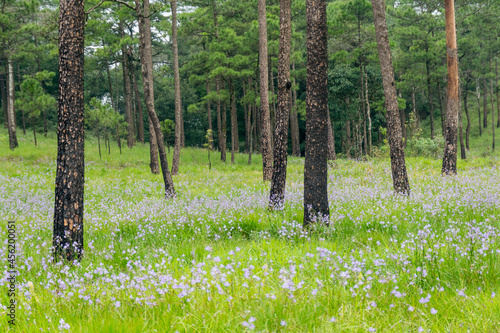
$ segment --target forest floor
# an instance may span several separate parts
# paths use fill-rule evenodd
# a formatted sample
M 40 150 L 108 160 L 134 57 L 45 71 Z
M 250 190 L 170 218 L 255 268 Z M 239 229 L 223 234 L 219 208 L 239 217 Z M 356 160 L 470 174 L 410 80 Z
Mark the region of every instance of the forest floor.
M 39 147 L 33 147 L 30 136 L 20 134 L 20 147 L 11 153 L 5 141 L 0 146 L 0 215 L 2 240 L 0 266 L 7 272 L 7 220 L 16 220 L 17 238 L 17 300 L 16 325 L 19 332 L 363 332 L 500 332 L 500 162 L 496 156 L 479 154 L 459 163 L 457 177 L 440 176 L 441 161 L 437 159 L 409 158 L 407 162 L 412 193 L 409 198 L 393 196 L 389 160 L 385 158 L 364 161 L 339 160 L 330 165 L 328 190 L 332 225 L 305 232 L 302 228 L 303 210 L 303 158 L 289 158 L 285 209 L 276 213 L 266 210 L 269 184 L 261 181 L 261 158 L 256 154 L 251 165 L 247 166 L 247 155 L 238 154 L 235 165 L 220 162 L 218 153 L 212 154 L 213 170 L 208 170 L 207 152 L 200 149 L 183 149 L 179 176 L 174 178 L 178 198 L 165 201 L 161 176 L 149 173 L 149 146 L 125 147 L 121 156 L 115 144 L 99 158 L 95 140 L 86 142 L 85 199 L 85 253 L 82 262 L 71 265 L 52 262 L 51 251 L 56 145 L 55 136 L 39 139 Z M 1 293 L 0 332 L 7 328 L 7 293 Z M 7 281 L 1 280 L 2 288 L 7 289 Z

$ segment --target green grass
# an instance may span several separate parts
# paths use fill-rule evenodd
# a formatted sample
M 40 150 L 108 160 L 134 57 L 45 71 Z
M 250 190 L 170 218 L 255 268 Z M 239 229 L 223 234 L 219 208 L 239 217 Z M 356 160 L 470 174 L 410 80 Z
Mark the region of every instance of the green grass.
M 53 132 L 35 148 L 30 140 L 20 135 L 20 148 L 10 152 L 5 141 L 0 144 L 0 220 L 16 219 L 18 229 L 18 307 L 15 315 L 19 332 L 124 332 L 367 332 L 371 327 L 380 332 L 417 332 L 421 329 L 432 332 L 500 332 L 500 176 L 498 154 L 481 154 L 480 139 L 471 140 L 470 159 L 459 162 L 458 177 L 440 177 L 441 160 L 412 157 L 407 160 L 412 190 L 411 198 L 394 197 L 391 190 L 390 165 L 388 159 L 370 159 L 365 162 L 339 160 L 331 164 L 329 174 L 330 227 L 321 226 L 309 231 L 302 230 L 303 158 L 289 158 L 287 182 L 287 202 L 283 211 L 271 212 L 266 207 L 269 184 L 261 180 L 261 156 L 253 156 L 251 165 L 247 165 L 247 155 L 237 154 L 235 165 L 220 162 L 218 153 L 212 154 L 212 171 L 208 170 L 207 152 L 200 149 L 183 149 L 180 173 L 174 180 L 178 197 L 173 200 L 164 200 L 161 176 L 149 173 L 149 146 L 124 147 L 121 155 L 112 141 L 111 155 L 104 151 L 100 160 L 94 138 L 86 140 L 85 221 L 85 254 L 82 263 L 73 265 L 52 263 L 50 254 L 56 147 Z M 0 320 L 0 332 L 8 327 L 4 308 Z M 7 268 L 4 241 L 1 263 Z M 70 325 L 70 330 L 64 330 L 60 323 L 61 318 Z M 0 298 L 4 306 L 9 300 L 4 292 Z M 2 223 L 2 234 L 6 236 L 6 225 Z

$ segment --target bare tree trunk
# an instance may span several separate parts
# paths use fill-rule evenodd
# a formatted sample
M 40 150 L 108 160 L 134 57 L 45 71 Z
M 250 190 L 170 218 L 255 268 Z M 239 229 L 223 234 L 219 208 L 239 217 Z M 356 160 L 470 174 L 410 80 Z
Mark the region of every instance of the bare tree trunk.
M 207 114 L 208 130 L 210 131 L 209 138 L 209 146 L 210 150 L 213 150 L 213 138 L 212 123 L 211 108 L 211 104 L 209 100 L 207 100 Z M 210 93 L 210 86 L 208 76 L 206 79 L 206 85 L 207 97 Z
M 360 102 L 361 106 L 362 104 L 362 124 L 361 124 L 363 128 L 363 139 L 365 154 L 369 155 L 368 150 L 368 143 L 366 127 L 366 107 L 365 100 L 366 98 L 365 93 L 364 70 L 364 66 L 360 66 L 360 76 L 362 94 L 361 92 L 360 97 L 361 95 Z
M 249 131 L 250 129 L 249 122 L 248 118 L 249 110 L 248 110 L 250 106 L 247 103 L 243 103 L 244 110 L 244 114 L 245 134 L 245 153 L 249 153 Z M 243 94 L 244 98 L 247 95 L 246 90 L 245 82 L 243 81 L 242 80 Z
M 328 97 L 327 74 L 328 61 L 327 54 L 327 28 L 326 1 L 306 0 L 307 36 L 307 69 L 306 114 L 306 140 L 304 176 L 304 228 L 315 221 L 329 224 L 329 209 L 327 188 L 328 170 L 327 160 L 328 156 L 328 145 L 325 139 L 328 135 Z
M 406 114 L 405 109 L 401 108 L 399 110 L 401 122 L 402 133 L 403 143 L 403 147 L 406 148 L 407 142 L 407 138 L 406 119 Z M 402 98 L 401 90 L 399 90 L 399 97 Z M 399 102 L 398 104 L 398 109 L 399 107 Z
M 438 94 L 438 96 L 440 104 L 441 122 L 442 126 L 442 136 L 445 137 L 446 135 L 446 111 L 444 106 L 443 105 L 443 98 L 439 78 L 436 78 Z
M 276 99 L 277 95 L 275 94 L 274 83 L 274 74 L 272 68 L 272 61 L 270 61 L 269 72 L 270 84 L 270 88 L 272 99 L 272 108 L 270 118 L 270 125 L 271 129 L 275 129 L 276 117 Z M 276 133 L 273 131 L 271 131 L 271 137 L 270 135 L 271 145 L 271 149 L 274 153 L 274 149 L 275 139 Z
M 221 160 L 225 162 L 226 162 L 227 139 L 227 109 L 225 100 L 222 104 L 222 112 L 221 116 L 222 128 L 222 145 L 223 147 L 221 151 Z M 224 89 L 224 85 L 223 83 L 223 87 Z
M 238 127 L 237 118 L 236 101 L 234 88 L 232 79 L 230 77 L 229 82 L 230 97 L 231 119 L 231 163 L 234 164 L 235 156 L 235 151 L 236 153 L 238 147 L 237 143 L 238 139 Z
M 464 90 L 463 95 L 464 103 L 464 107 L 467 118 L 466 137 L 466 149 L 468 152 L 470 148 L 469 143 L 469 138 L 471 125 L 470 116 L 468 108 L 468 85 L 470 80 L 469 77 L 466 81 L 465 89 Z
M 64 259 L 71 263 L 74 259 L 80 260 L 83 252 L 83 239 L 84 233 L 83 224 L 84 202 L 84 33 L 85 21 L 84 0 L 60 0 L 59 41 L 59 80 L 58 103 L 58 142 L 57 165 L 55 184 L 55 199 L 53 233 L 53 252 L 55 260 Z
M 372 138 L 372 126 L 371 113 L 369 100 L 368 93 L 368 76 L 366 70 L 365 73 L 365 81 L 366 79 L 365 86 L 365 96 L 367 109 L 366 111 L 368 122 L 368 155 L 371 156 Z M 404 123 L 402 120 L 402 127 L 404 127 Z
M 253 138 L 252 133 L 255 126 L 255 121 L 256 117 L 255 112 L 254 105 L 253 103 L 249 105 L 249 107 L 248 120 L 250 124 L 249 137 L 249 148 L 248 153 L 249 157 L 248 160 L 248 164 L 251 165 L 253 149 L 252 144 L 253 146 Z M 249 88 L 252 87 L 250 83 Z M 253 121 L 252 123 L 252 119 L 253 117 Z
M 492 149 L 494 152 L 495 146 L 495 132 L 494 113 L 494 99 L 493 82 L 493 78 L 490 78 L 490 93 L 491 99 L 492 117 L 491 115 L 492 123 Z M 493 72 L 493 68 L 492 61 L 490 58 L 490 70 L 492 74 Z
M 390 50 L 385 12 L 385 6 L 383 0 L 371 0 L 373 9 L 377 43 L 381 68 L 387 113 L 387 129 L 390 149 L 391 165 L 394 190 L 398 193 L 409 195 L 410 189 L 405 162 L 405 157 L 402 138 L 402 128 L 399 114 L 399 110 L 394 79 L 394 74 Z
M 284 198 L 286 181 L 287 167 L 288 123 L 291 106 L 290 93 L 291 86 L 290 75 L 291 30 L 291 0 L 280 0 L 280 30 L 279 45 L 278 68 L 278 106 L 276 114 L 275 131 L 274 161 L 269 204 L 270 209 L 284 209 Z
M 221 107 L 221 103 L 219 98 L 217 100 L 217 121 L 218 133 L 219 149 L 221 152 L 221 159 L 222 161 L 226 161 L 225 152 L 225 147 L 224 138 L 222 132 L 222 128 Z M 219 97 L 220 95 L 220 89 L 219 80 L 220 79 L 216 78 L 216 86 L 217 96 Z
M 127 51 L 127 47 L 124 43 L 121 48 L 122 54 L 122 63 L 123 75 L 124 93 L 125 107 L 125 111 L 126 119 L 128 124 L 127 147 L 132 148 L 135 143 L 133 109 L 132 111 L 131 85 L 129 67 L 129 55 Z M 124 38 L 125 34 L 123 30 L 123 23 L 121 20 L 120 23 L 121 37 Z M 120 152 L 121 150 L 121 143 L 120 145 Z
M 140 49 L 142 70 L 146 104 L 147 105 L 150 122 L 150 126 L 154 127 L 154 132 L 156 139 L 160 156 L 161 167 L 165 188 L 165 194 L 166 198 L 175 196 L 175 191 L 173 182 L 168 165 L 163 136 L 161 129 L 160 123 L 156 114 L 154 106 L 154 97 L 152 65 L 151 32 L 149 6 L 149 0 L 143 0 L 143 8 L 141 8 L 140 0 L 135 0 L 137 14 L 139 21 Z
M 8 117 L 8 112 L 7 103 L 8 105 L 7 98 L 7 81 L 6 77 L 3 73 L 1 74 L 0 75 L 0 90 L 2 106 L 3 111 L 4 115 L 4 127 L 8 129 L 9 128 Z
M 429 65 L 429 61 L 426 62 L 427 79 L 428 97 L 428 101 L 430 109 L 430 117 L 431 135 L 431 139 L 434 140 L 434 108 L 432 95 L 431 80 L 430 70 Z
M 16 122 L 14 104 L 15 99 L 14 74 L 12 59 L 8 59 L 8 71 L 7 94 L 7 98 L 8 120 L 9 144 L 11 149 L 18 147 L 17 137 L 16 132 Z
M 32 121 L 32 126 L 34 138 L 34 142 L 36 148 L 37 145 L 36 130 L 36 123 L 34 118 Z
M 119 130 L 119 126 L 120 125 L 116 124 L 116 134 L 117 144 L 119 148 L 120 154 L 120 155 L 122 154 L 121 145 L 121 140 Z
M 22 119 L 23 131 L 23 135 L 26 136 L 26 127 L 25 114 L 24 109 L 21 109 Z M 20 89 L 20 87 L 22 82 L 21 80 L 20 67 L 18 62 L 17 65 L 17 69 L 18 85 Z
M 259 57 L 260 79 L 260 97 L 261 119 L 261 125 L 262 123 L 260 145 L 262 154 L 263 168 L 263 180 L 271 180 L 273 171 L 271 147 L 271 133 L 270 120 L 268 74 L 269 69 L 268 62 L 267 32 L 266 9 L 266 0 L 258 0 L 259 41 Z
M 351 141 L 351 128 L 350 123 L 351 123 L 348 119 L 346 122 L 346 155 L 349 160 L 352 156 L 351 155 L 352 142 Z
M 483 127 L 486 128 L 487 128 L 487 88 L 486 79 L 484 78 L 482 79 L 483 87 Z
M 500 105 L 499 92 L 500 90 L 498 84 L 499 79 L 498 64 L 498 60 L 497 58 L 495 63 L 496 75 L 496 83 L 497 87 L 496 92 L 497 110 L 497 128 L 500 127 Z
M 457 134 L 459 107 L 460 103 L 458 93 L 459 95 L 458 59 L 457 52 L 456 34 L 454 4 L 454 0 L 445 0 L 445 14 L 446 36 L 447 56 L 448 78 L 446 121 L 446 129 L 445 146 L 442 169 L 442 174 L 457 174 Z
M 140 97 L 134 66 L 131 66 L 131 73 L 133 81 L 134 91 L 135 98 L 136 102 L 138 118 L 138 132 L 139 140 L 143 145 L 144 143 L 144 123 L 142 105 L 140 98 Z
M 294 77 L 293 79 L 292 100 L 291 117 L 290 121 L 291 125 L 292 147 L 293 155 L 299 157 L 300 157 L 301 153 L 300 144 L 299 130 L 297 110 L 298 106 L 297 105 L 297 90 L 296 81 Z M 295 71 L 295 63 L 294 61 L 291 68 Z
M 105 63 L 107 75 L 108 81 L 108 87 L 110 94 L 111 104 L 112 108 L 116 109 L 115 99 L 114 98 L 112 86 L 112 81 L 109 68 L 109 65 L 106 59 L 106 63 Z
M 175 102 L 175 139 L 174 152 L 172 164 L 172 174 L 176 176 L 179 172 L 181 146 L 183 146 L 183 127 L 182 106 L 180 82 L 178 55 L 177 30 L 177 0 L 171 0 L 172 16 L 172 38 L 173 60 L 174 80 Z
M 327 104 L 327 111 L 328 131 L 328 160 L 336 160 L 335 143 L 335 139 L 332 124 L 329 110 L 329 106 Z
M 458 115 L 459 137 L 461 152 L 461 159 L 466 159 L 466 150 L 464 142 L 463 131 L 462 115 L 461 98 L 462 91 L 461 86 L 459 81 L 458 102 Z

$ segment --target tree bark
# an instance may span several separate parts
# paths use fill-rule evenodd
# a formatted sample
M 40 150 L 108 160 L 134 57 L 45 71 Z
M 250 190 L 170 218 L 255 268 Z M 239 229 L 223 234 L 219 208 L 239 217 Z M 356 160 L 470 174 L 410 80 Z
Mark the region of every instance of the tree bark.
M 404 108 L 399 109 L 399 101 L 398 103 L 398 107 L 400 115 L 401 125 L 402 131 L 403 147 L 406 148 L 407 142 L 407 138 L 408 138 L 407 134 L 406 123 L 406 113 Z M 398 94 L 400 98 L 402 98 L 402 94 L 400 89 L 398 93 Z
M 307 38 L 307 77 L 306 100 L 306 139 L 304 177 L 304 228 L 315 221 L 329 223 L 329 209 L 327 188 L 328 172 L 327 160 L 328 156 L 328 144 L 327 140 L 328 132 L 328 97 L 327 74 L 328 61 L 327 54 L 327 28 L 326 0 L 306 0 Z
M 390 150 L 393 185 L 395 192 L 406 195 L 410 195 L 410 189 L 405 162 L 405 157 L 402 138 L 402 127 L 399 115 L 399 110 L 394 79 L 394 75 L 389 43 L 387 26 L 385 14 L 385 6 L 383 0 L 371 0 L 373 9 L 377 43 L 381 68 L 387 113 L 387 128 Z
M 459 88 L 458 67 L 458 63 L 456 35 L 454 4 L 454 0 L 445 0 L 445 17 L 446 35 L 447 57 L 448 79 L 447 77 L 448 86 L 447 90 L 446 125 L 445 147 L 443 159 L 442 170 L 442 175 L 453 174 L 457 174 L 457 132 L 459 105 L 460 103 L 458 93 Z
M 227 110 L 226 103 L 225 100 L 222 104 L 221 120 L 222 126 L 222 145 L 223 147 L 221 151 L 221 160 L 225 162 L 226 162 L 227 158 L 226 159 L 227 141 Z
M 26 136 L 26 125 L 25 114 L 24 109 L 21 109 L 22 119 L 23 131 L 23 135 Z M 17 69 L 18 85 L 20 89 L 20 87 L 22 82 L 21 80 L 20 67 L 18 62 L 17 65 Z
M 55 184 L 55 198 L 53 236 L 53 252 L 55 260 L 64 259 L 70 262 L 76 259 L 80 261 L 83 251 L 83 239 L 84 233 L 83 224 L 84 202 L 84 35 L 85 21 L 84 0 L 60 0 L 59 41 L 59 81 L 58 104 L 58 142 L 57 165 Z
M 37 145 L 36 129 L 36 124 L 35 119 L 32 119 L 32 126 L 34 138 L 34 144 L 36 148 Z
M 175 103 L 175 139 L 174 152 L 172 164 L 172 174 L 176 176 L 179 172 L 181 146 L 183 146 L 183 127 L 182 106 L 180 80 L 178 54 L 177 27 L 177 0 L 171 0 L 172 16 L 172 41 L 173 59 L 174 81 Z
M 293 77 L 292 94 L 292 104 L 290 116 L 291 131 L 292 141 L 292 152 L 294 156 L 300 157 L 301 153 L 300 145 L 299 128 L 298 124 L 297 103 L 297 90 L 296 81 Z M 291 68 L 295 71 L 295 63 L 294 61 Z
M 476 79 L 476 93 L 478 109 L 478 115 L 479 127 L 479 131 L 480 137 L 482 134 L 481 117 L 480 100 L 480 86 L 479 79 Z
M 119 148 L 120 154 L 120 155 L 122 154 L 121 145 L 121 140 L 119 130 L 119 126 L 120 125 L 116 124 L 116 130 L 115 128 L 116 134 L 117 144 Z
M 105 63 L 107 75 L 108 81 L 108 87 L 110 94 L 111 104 L 112 108 L 116 109 L 115 99 L 114 98 L 112 86 L 112 81 L 109 68 L 109 64 L 107 60 L 106 61 Z
M 491 118 L 492 122 L 492 149 L 494 152 L 495 146 L 495 132 L 494 113 L 494 99 L 493 82 L 493 78 L 490 78 L 490 90 L 492 114 Z M 493 73 L 493 68 L 492 61 L 490 58 L 490 72 Z
M 429 106 L 430 110 L 430 117 L 431 135 L 431 139 L 434 140 L 434 108 L 432 95 L 431 80 L 429 61 L 426 62 L 427 79 L 428 99 Z
M 8 67 L 7 98 L 7 103 L 8 123 L 9 143 L 12 150 L 18 146 L 17 136 L 16 131 L 16 121 L 14 105 L 15 97 L 14 74 L 12 59 L 8 59 Z
M 1 74 L 0 75 L 0 90 L 2 106 L 3 111 L 4 115 L 4 127 L 8 129 L 9 128 L 7 103 L 8 105 L 7 98 L 7 81 L 6 77 L 3 73 Z
M 372 140 L 372 127 L 371 112 L 368 94 L 368 76 L 366 70 L 365 73 L 365 81 L 366 79 L 365 86 L 365 95 L 367 110 L 366 109 L 367 114 L 368 124 L 368 155 L 371 156 Z M 404 127 L 404 123 L 402 120 L 402 127 Z
M 333 130 L 331 119 L 329 110 L 329 106 L 327 104 L 327 111 L 328 131 L 328 160 L 336 160 L 335 143 L 334 131 Z
M 470 81 L 469 78 L 466 82 L 465 88 L 463 94 L 464 103 L 464 107 L 467 119 L 466 136 L 465 141 L 466 139 L 466 149 L 468 152 L 470 148 L 469 143 L 469 138 L 471 125 L 470 116 L 468 108 L 468 86 Z
M 129 55 L 127 49 L 127 47 L 124 43 L 121 48 L 122 54 L 122 59 L 123 79 L 124 89 L 125 111 L 126 118 L 128 125 L 127 141 L 127 145 L 130 149 L 134 146 L 135 142 L 135 136 L 133 112 L 132 108 L 131 89 L 131 85 L 129 67 L 130 69 L 129 60 Z M 123 29 L 123 23 L 124 22 L 120 21 L 120 27 L 122 39 L 125 35 Z M 121 152 L 121 146 L 120 149 Z
M 499 79 L 498 64 L 498 60 L 497 58 L 495 63 L 496 79 L 496 83 L 497 87 L 496 92 L 497 110 L 497 128 L 500 127 L 500 106 L 499 91 L 500 91 L 498 83 Z
M 262 125 L 261 132 L 260 148 L 262 153 L 263 169 L 263 180 L 271 180 L 273 171 L 271 147 L 271 134 L 270 119 L 268 75 L 269 68 L 268 63 L 267 31 L 266 8 L 266 0 L 258 0 L 259 41 L 259 57 L 260 79 L 260 94 L 261 124 Z
M 134 66 L 131 66 L 131 74 L 133 82 L 134 89 L 134 93 L 136 102 L 138 118 L 138 134 L 139 140 L 143 145 L 144 143 L 144 125 L 143 112 L 141 100 L 136 77 L 135 70 Z
M 484 78 L 482 79 L 483 87 L 483 127 L 486 128 L 487 128 L 487 103 L 488 105 L 487 98 L 487 88 L 486 79 Z
M 146 104 L 147 106 L 150 122 L 150 130 L 154 128 L 154 134 L 160 156 L 161 167 L 165 188 L 165 197 L 175 197 L 175 191 L 173 182 L 168 165 L 163 136 L 161 129 L 160 123 L 156 114 L 154 106 L 154 97 L 152 65 L 151 38 L 151 32 L 149 6 L 149 0 L 143 0 L 143 7 L 141 11 L 140 0 L 135 0 L 139 22 L 140 48 L 142 70 Z
M 463 131 L 462 115 L 461 100 L 461 96 L 462 92 L 460 83 L 459 81 L 458 102 L 458 123 L 459 137 L 461 152 L 461 159 L 466 159 L 466 150 L 464 142 Z
M 207 100 L 207 115 L 208 129 L 210 132 L 209 136 L 209 140 L 210 150 L 213 150 L 213 136 L 212 123 L 211 108 L 211 104 L 209 100 Z M 207 96 L 210 95 L 210 86 L 208 76 L 206 79 L 206 86 Z
M 269 202 L 270 209 L 284 209 L 284 198 L 286 181 L 287 167 L 288 123 L 291 106 L 290 93 L 291 86 L 290 75 L 291 28 L 291 0 L 280 0 L 280 29 L 279 44 L 278 67 L 278 105 L 276 113 L 275 128 L 274 161 Z
M 234 164 L 235 158 L 235 153 L 238 147 L 237 143 L 238 141 L 238 124 L 237 119 L 236 100 L 234 88 L 232 79 L 230 77 L 229 82 L 230 98 L 231 120 L 231 163 Z
M 446 111 L 444 107 L 443 106 L 443 99 L 440 82 L 439 83 L 439 78 L 436 78 L 438 95 L 439 100 L 440 104 L 441 121 L 442 129 L 442 136 L 445 137 L 446 135 L 446 124 L 445 126 L 446 120 Z
M 345 148 L 347 157 L 349 160 L 352 156 L 351 155 L 352 142 L 351 141 L 351 131 L 350 120 L 347 120 L 346 123 L 345 128 L 346 126 L 346 141 L 345 139 L 346 144 Z

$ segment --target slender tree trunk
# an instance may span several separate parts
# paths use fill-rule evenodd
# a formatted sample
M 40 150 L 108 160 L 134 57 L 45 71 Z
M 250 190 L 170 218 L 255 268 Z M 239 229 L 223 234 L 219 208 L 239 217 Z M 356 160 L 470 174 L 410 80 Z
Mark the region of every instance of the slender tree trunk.
M 497 128 L 499 128 L 500 126 L 500 106 L 499 91 L 500 91 L 498 82 L 499 80 L 498 61 L 498 59 L 497 58 L 495 63 L 496 77 L 496 83 L 497 87 L 496 92 L 497 110 Z
M 427 79 L 428 96 L 428 100 L 430 111 L 430 117 L 431 135 L 431 139 L 434 140 L 434 108 L 432 94 L 431 81 L 430 68 L 428 60 L 426 63 Z
M 276 114 L 275 129 L 274 161 L 269 204 L 270 209 L 284 209 L 284 198 L 286 181 L 287 167 L 288 123 L 291 106 L 290 93 L 291 84 L 290 77 L 291 27 L 291 0 L 280 0 L 280 30 L 279 45 L 278 68 L 278 106 Z
M 98 141 L 98 148 L 100 159 L 102 159 L 101 149 L 100 140 L 100 134 L 99 131 L 97 135 Z
M 156 135 L 156 139 L 160 156 L 161 167 L 165 188 L 165 197 L 175 197 L 175 191 L 173 182 L 168 165 L 163 136 L 161 129 L 160 123 L 156 114 L 154 106 L 154 97 L 152 65 L 151 38 L 151 32 L 149 8 L 149 0 L 143 0 L 143 7 L 141 11 L 140 0 L 135 0 L 139 23 L 140 45 L 140 49 L 142 69 L 146 103 L 150 121 L 150 126 L 154 126 L 154 134 Z
M 219 80 L 220 79 L 216 78 L 216 90 L 218 98 L 217 99 L 217 106 L 216 110 L 217 116 L 218 138 L 219 144 L 219 149 L 221 153 L 221 160 L 224 161 L 226 160 L 225 155 L 225 146 L 223 142 L 222 127 L 221 109 L 220 92 Z
M 383 0 L 371 0 L 373 9 L 377 43 L 381 68 L 387 113 L 387 129 L 389 141 L 392 174 L 394 190 L 398 193 L 409 195 L 410 189 L 405 162 L 405 157 L 402 138 L 402 128 L 399 115 L 399 110 L 394 79 L 394 74 L 390 50 L 385 12 L 385 6 Z
M 24 109 L 21 109 L 22 119 L 23 131 L 23 135 L 26 136 L 26 127 L 25 114 Z M 20 67 L 18 62 L 17 65 L 17 69 L 18 85 L 20 89 L 20 87 L 22 82 L 21 80 Z
M 495 146 L 495 131 L 494 112 L 494 99 L 493 82 L 493 78 L 490 78 L 490 93 L 491 99 L 492 117 L 491 115 L 492 123 L 492 149 L 494 152 Z M 492 61 L 490 58 L 490 70 L 492 74 L 493 72 L 493 68 Z
M 292 145 L 293 155 L 299 157 L 300 157 L 301 153 L 300 146 L 299 127 L 298 122 L 297 107 L 298 109 L 297 102 L 297 90 L 296 81 L 293 77 L 292 102 L 291 115 L 291 121 L 290 119 L 291 125 Z M 291 68 L 295 71 L 295 63 L 294 61 Z
M 207 100 L 207 114 L 208 130 L 210 131 L 209 138 L 209 145 L 210 150 L 213 150 L 213 136 L 212 123 L 211 108 L 211 104 L 209 100 Z M 208 76 L 206 79 L 206 86 L 207 96 L 210 95 L 210 86 Z
M 454 0 L 445 0 L 445 17 L 446 35 L 447 57 L 448 78 L 446 118 L 446 131 L 445 146 L 442 169 L 442 174 L 457 174 L 457 127 L 460 101 L 458 96 L 459 92 L 458 63 L 454 5 Z
M 327 188 L 328 170 L 327 160 L 328 156 L 328 143 L 325 139 L 328 135 L 328 98 L 327 75 L 328 60 L 327 55 L 327 29 L 326 1 L 306 0 L 307 36 L 307 66 L 306 111 L 306 140 L 304 176 L 304 228 L 315 221 L 329 223 L 329 209 Z
M 458 123 L 459 137 L 461 152 L 461 159 L 466 159 L 466 150 L 464 142 L 463 131 L 462 115 L 461 98 L 462 91 L 461 86 L 459 81 L 458 102 Z
M 230 77 L 229 82 L 230 97 L 231 119 L 231 163 L 234 164 L 235 158 L 235 153 L 237 150 L 237 146 L 238 136 L 237 134 L 238 130 L 237 115 L 236 104 L 236 100 L 234 88 L 232 79 Z
M 445 137 L 446 135 L 446 111 L 444 106 L 443 105 L 443 98 L 439 78 L 436 78 L 438 95 L 439 100 L 440 104 L 441 123 L 442 127 L 442 136 Z
M 36 127 L 35 118 L 34 120 L 33 118 L 32 123 L 33 132 L 34 138 L 34 142 L 36 148 L 37 145 L 36 129 Z
M 9 144 L 11 149 L 18 147 L 17 137 L 16 130 L 16 121 L 14 105 L 15 98 L 14 75 L 13 64 L 11 59 L 8 59 L 8 71 L 7 94 L 7 98 L 8 120 Z
M 261 136 L 260 145 L 262 154 L 263 168 L 263 180 L 271 180 L 273 171 L 271 147 L 271 134 L 270 119 L 268 75 L 269 68 L 268 61 L 267 32 L 266 9 L 266 0 L 258 0 L 259 41 L 259 57 L 260 79 L 260 98 L 261 120 Z
M 371 114 L 368 91 L 368 76 L 366 70 L 365 73 L 365 81 L 366 79 L 365 86 L 365 94 L 366 104 L 367 108 L 366 113 L 368 121 L 368 155 L 371 156 L 372 140 L 372 125 Z M 402 127 L 404 127 L 404 123 L 402 120 Z
M 487 128 L 487 88 L 486 79 L 484 78 L 482 79 L 483 87 L 483 127 L 486 128 Z
M 119 130 L 119 126 L 120 125 L 116 124 L 116 134 L 117 144 L 119 148 L 120 154 L 121 156 L 122 152 L 121 147 L 121 142 Z
M 221 160 L 225 162 L 226 162 L 226 158 L 227 138 L 227 111 L 226 104 L 225 100 L 222 104 L 221 120 L 222 130 L 222 141 Z M 224 88 L 224 83 L 222 86 L 223 90 Z
M 334 131 L 333 130 L 331 119 L 329 110 L 329 106 L 327 104 L 327 111 L 328 131 L 328 160 L 336 160 L 335 143 Z
M 351 155 L 352 142 L 351 141 L 351 124 L 350 120 L 347 120 L 346 123 L 346 155 L 349 160 L 352 156 Z
M 364 75 L 365 67 L 361 65 L 360 72 L 360 77 L 361 87 L 362 93 L 360 94 L 361 96 L 360 103 L 362 106 L 362 119 L 363 135 L 363 139 L 365 154 L 369 154 L 368 151 L 368 143 L 366 127 L 366 109 L 365 98 L 366 100 L 365 92 L 365 88 Z
M 109 68 L 109 64 L 106 60 L 105 66 L 106 64 L 106 69 L 108 81 L 108 88 L 110 93 L 111 105 L 115 110 L 116 108 L 115 99 L 113 93 L 112 85 L 112 81 L 110 72 Z
M 129 58 L 126 45 L 122 45 L 121 49 L 122 53 L 122 59 L 123 79 L 124 89 L 125 111 L 126 118 L 128 125 L 127 145 L 130 149 L 134 146 L 135 142 L 133 110 L 132 110 L 131 87 L 129 68 Z M 123 23 L 124 22 L 120 21 L 120 25 L 121 35 L 123 39 L 125 35 L 123 29 Z M 120 149 L 121 152 L 121 146 Z
M 403 143 L 403 147 L 406 148 L 407 142 L 407 138 L 406 119 L 406 113 L 404 108 L 400 108 L 399 110 L 401 122 L 402 133 Z M 399 97 L 402 98 L 401 90 L 399 90 Z M 398 109 L 399 107 L 399 102 L 398 104 Z
M 250 104 L 244 103 L 243 104 L 244 110 L 244 114 L 245 134 L 245 153 L 249 153 L 249 131 L 250 129 L 248 117 Z M 243 94 L 244 98 L 247 95 L 246 90 L 245 82 L 243 80 L 242 84 L 243 90 Z
M 131 66 L 131 73 L 133 81 L 134 91 L 135 98 L 136 102 L 138 118 L 138 132 L 139 140 L 143 145 L 145 141 L 144 138 L 144 123 L 142 105 L 136 77 L 135 72 L 134 66 Z
M 178 54 L 177 31 L 177 0 L 171 0 L 172 16 L 172 41 L 173 59 L 174 81 L 175 103 L 175 139 L 174 152 L 172 164 L 172 174 L 176 176 L 179 172 L 181 146 L 183 146 L 183 127 L 182 106 L 180 80 Z
M 260 141 L 262 129 L 261 122 L 261 111 L 258 107 L 255 101 L 254 100 L 255 119 L 256 125 L 255 125 L 253 130 L 254 144 L 254 151 L 256 151 L 262 154 L 261 150 Z M 255 96 L 258 96 L 258 85 L 257 80 L 254 84 L 254 92 Z
M 7 90 L 6 77 L 3 73 L 1 74 L 0 75 L 0 90 L 2 106 L 3 111 L 4 115 L 4 127 L 8 129 L 9 128 L 9 124 L 8 119 L 9 119 L 8 115 L 8 111 L 7 104 L 8 104 L 7 99 Z
M 55 260 L 64 259 L 70 262 L 76 259 L 80 261 L 83 251 L 84 178 L 84 33 L 85 21 L 84 0 L 60 0 L 59 41 L 59 80 L 58 103 L 58 142 L 57 165 L 55 184 L 55 200 L 53 234 L 53 252 Z
M 466 80 L 466 83 L 465 88 L 463 94 L 464 103 L 464 107 L 467 118 L 466 137 L 466 149 L 468 152 L 470 148 L 469 143 L 469 138 L 471 125 L 470 116 L 468 108 L 468 88 L 469 80 Z
M 249 137 L 249 148 L 248 153 L 249 157 L 248 160 L 248 164 L 251 165 L 251 164 L 253 149 L 252 144 L 253 146 L 253 139 L 252 132 L 255 126 L 255 119 L 256 117 L 253 103 L 249 105 L 249 107 L 248 120 L 250 124 Z M 250 83 L 249 88 L 252 87 Z M 253 117 L 253 121 L 252 123 L 252 119 Z

